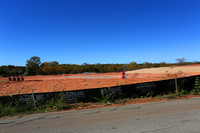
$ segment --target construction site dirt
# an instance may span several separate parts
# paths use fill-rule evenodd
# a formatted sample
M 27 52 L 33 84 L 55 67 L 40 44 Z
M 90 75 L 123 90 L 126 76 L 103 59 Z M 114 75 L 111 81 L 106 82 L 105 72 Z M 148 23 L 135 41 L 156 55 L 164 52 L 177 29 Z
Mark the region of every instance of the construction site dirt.
M 24 81 L 10 81 L 9 82 L 8 77 L 0 77 L 0 96 L 2 96 L 22 94 L 32 93 L 32 89 L 35 92 L 33 93 L 52 92 L 67 91 L 98 88 L 117 86 L 131 84 L 148 82 L 155 81 L 170 79 L 174 79 L 177 74 L 177 78 L 184 77 L 186 77 L 196 75 L 200 75 L 200 66 L 198 65 L 193 65 L 195 66 L 189 65 L 191 66 L 177 67 L 172 67 L 150 68 L 131 71 L 127 71 L 126 73 L 126 77 L 125 79 L 121 78 L 122 74 L 118 72 L 119 73 L 100 73 L 78 74 L 74 74 L 52 75 L 46 75 L 28 76 L 24 76 Z

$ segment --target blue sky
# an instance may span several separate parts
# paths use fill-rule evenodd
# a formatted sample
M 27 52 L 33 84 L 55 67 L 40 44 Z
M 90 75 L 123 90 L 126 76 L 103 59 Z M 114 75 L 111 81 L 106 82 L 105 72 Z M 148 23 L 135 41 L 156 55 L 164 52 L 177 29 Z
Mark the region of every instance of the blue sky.
M 93 64 L 96 63 L 128 63 L 134 61 L 138 63 L 147 62 L 156 63 L 163 62 L 174 63 L 175 59 L 184 57 L 188 61 L 200 61 L 199 53 L 200 47 L 200 0 L 0 0 L 0 65 L 19 65 L 24 66 L 27 60 L 34 56 L 39 56 L 42 62 L 47 61 L 57 61 L 61 64 L 81 64 L 85 62 Z

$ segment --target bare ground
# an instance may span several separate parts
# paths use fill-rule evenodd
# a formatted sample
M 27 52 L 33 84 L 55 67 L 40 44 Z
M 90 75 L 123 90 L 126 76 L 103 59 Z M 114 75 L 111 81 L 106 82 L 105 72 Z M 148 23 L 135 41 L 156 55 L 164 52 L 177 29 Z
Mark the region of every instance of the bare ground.
M 12 81 L 8 81 L 8 78 L 4 78 L 0 77 L 0 96 L 12 95 L 17 94 L 22 94 L 31 93 L 33 89 L 35 93 L 44 92 L 50 92 L 75 90 L 88 89 L 106 87 L 116 86 L 130 84 L 146 82 L 155 81 L 174 78 L 176 73 L 179 77 L 185 77 L 195 75 L 200 75 L 200 65 L 195 66 L 173 67 L 166 67 L 156 68 L 142 69 L 133 71 L 129 71 L 127 72 L 127 76 L 126 80 L 121 78 L 121 73 L 115 73 L 93 74 L 66 74 L 62 75 L 34 76 L 28 76 L 24 77 L 26 81 L 20 82 Z

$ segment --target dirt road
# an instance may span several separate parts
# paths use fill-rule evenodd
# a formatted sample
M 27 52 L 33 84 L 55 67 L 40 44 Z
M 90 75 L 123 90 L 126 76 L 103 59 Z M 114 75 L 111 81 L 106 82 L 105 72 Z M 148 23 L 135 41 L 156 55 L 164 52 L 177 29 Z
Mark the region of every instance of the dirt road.
M 99 108 L 81 110 L 77 110 L 58 112 L 37 114 L 21 117 L 5 119 L 0 119 L 0 132 L 3 133 L 39 133 L 37 132 L 44 133 L 103 133 L 160 133 L 200 133 L 200 98 L 198 97 L 196 98 L 184 99 L 161 102 L 146 103 L 142 104 L 137 104 Z

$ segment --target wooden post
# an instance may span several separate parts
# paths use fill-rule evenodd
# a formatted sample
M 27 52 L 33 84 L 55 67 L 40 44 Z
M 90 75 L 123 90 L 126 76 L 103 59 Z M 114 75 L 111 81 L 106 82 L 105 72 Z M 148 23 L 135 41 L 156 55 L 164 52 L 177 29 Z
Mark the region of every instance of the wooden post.
M 177 80 L 177 75 L 175 73 L 175 83 L 176 93 L 178 93 L 178 89 Z
M 34 91 L 32 89 L 32 96 L 35 108 L 36 108 L 36 103 L 34 95 Z

